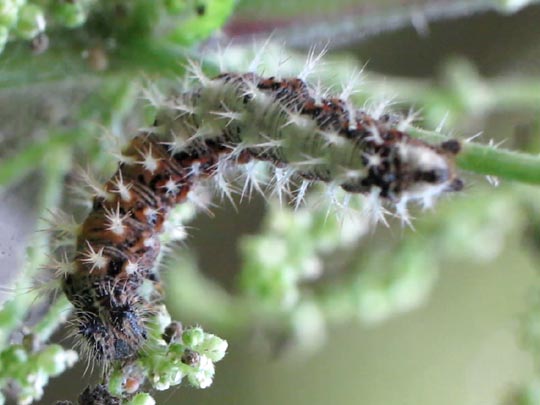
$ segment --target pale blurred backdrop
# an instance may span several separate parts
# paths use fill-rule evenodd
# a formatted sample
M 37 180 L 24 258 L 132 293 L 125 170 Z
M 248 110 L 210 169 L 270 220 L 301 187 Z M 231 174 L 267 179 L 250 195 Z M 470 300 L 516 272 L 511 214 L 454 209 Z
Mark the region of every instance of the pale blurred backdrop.
M 202 319 L 178 302 L 174 288 L 175 278 L 169 274 L 169 306 L 174 318 L 189 324 L 200 322 L 205 329 L 229 340 L 228 355 L 217 366 L 214 384 L 208 390 L 196 390 L 186 387 L 155 394 L 159 404 L 246 405 L 315 405 L 338 404 L 402 405 L 452 404 L 475 405 L 508 403 L 516 390 L 530 382 L 534 375 L 533 355 L 523 345 L 523 320 L 528 312 L 528 305 L 539 288 L 539 221 L 522 218 L 516 226 L 510 224 L 517 217 L 532 215 L 523 207 L 537 205 L 539 193 L 532 187 L 516 187 L 504 181 L 496 188 L 479 176 L 466 176 L 468 187 L 462 195 L 442 201 L 431 214 L 414 211 L 416 232 L 393 223 L 391 230 L 379 229 L 365 237 L 357 248 L 359 255 L 369 255 L 368 246 L 391 246 L 412 235 L 418 240 L 434 237 L 422 223 L 444 215 L 455 204 L 461 204 L 452 215 L 467 210 L 467 199 L 474 199 L 476 206 L 466 216 L 487 210 L 498 198 L 532 199 L 527 203 L 508 203 L 496 211 L 495 225 L 481 235 L 464 232 L 447 242 L 445 257 L 428 296 L 418 308 L 396 313 L 378 322 L 366 322 L 352 317 L 328 324 L 325 335 L 317 336 L 319 346 L 308 347 L 310 342 L 289 342 L 286 336 L 260 325 L 236 328 L 218 320 Z M 392 31 L 354 36 L 340 31 L 340 23 L 353 13 L 372 13 L 380 7 L 381 13 L 410 5 L 408 1 L 326 1 L 243 0 L 223 35 L 235 36 L 235 43 L 250 42 L 255 33 L 264 36 L 270 33 L 304 53 L 312 42 L 338 37 L 339 47 L 330 47 L 330 53 L 353 55 L 359 66 L 384 76 L 432 80 L 433 86 L 444 85 L 444 70 L 452 58 L 461 57 L 483 78 L 525 77 L 540 81 L 540 6 L 532 6 L 512 15 L 488 12 L 431 21 L 415 21 L 416 28 L 408 23 Z M 264 203 L 256 198 L 251 204 L 242 203 L 238 213 L 227 203 L 213 210 L 215 217 L 200 216 L 191 224 L 186 245 L 194 250 L 202 271 L 229 291 L 236 291 L 240 257 L 236 247 L 240 235 L 258 231 L 264 212 Z M 485 131 L 479 142 L 506 139 L 505 148 L 526 149 L 540 136 L 538 129 L 540 105 L 531 108 L 475 115 L 455 115 L 448 126 L 455 136 L 466 137 Z M 40 404 L 50 404 L 59 399 L 74 399 L 91 380 L 90 376 L 81 377 L 83 364 L 52 380 Z M 20 217 L 21 204 L 4 195 L 2 202 L 2 255 L 25 237 L 19 235 L 21 227 L 7 222 Z M 473 246 L 484 259 L 474 260 L 462 253 L 464 245 Z M 429 1 L 415 2 L 419 7 L 447 7 L 451 1 Z M 437 117 L 437 112 L 417 103 L 421 116 Z M 14 200 L 32 200 L 23 186 Z M 483 250 L 495 249 L 494 255 Z

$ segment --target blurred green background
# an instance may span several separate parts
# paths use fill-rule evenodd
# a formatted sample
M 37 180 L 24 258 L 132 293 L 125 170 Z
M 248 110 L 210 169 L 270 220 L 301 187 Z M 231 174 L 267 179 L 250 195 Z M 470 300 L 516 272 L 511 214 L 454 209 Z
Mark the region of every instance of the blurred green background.
M 540 263 L 540 189 L 503 181 L 496 188 L 482 177 L 465 174 L 468 189 L 439 203 L 432 212 L 413 211 L 415 230 L 403 229 L 397 221 L 361 235 L 344 253 L 322 254 L 326 269 L 321 281 L 302 280 L 300 304 L 291 311 L 263 306 L 249 299 L 235 301 L 231 296 L 243 294 L 241 269 L 247 255 L 240 249 L 247 237 L 269 227 L 262 198 L 240 203 L 238 213 L 226 202 L 213 210 L 213 218 L 202 214 L 189 224 L 189 237 L 181 251 L 188 257 L 187 246 L 210 288 L 188 272 L 165 271 L 171 316 L 188 324 L 196 323 L 229 341 L 228 355 L 218 364 L 214 384 L 205 391 L 186 387 L 154 394 L 159 404 L 404 404 L 481 404 L 540 403 L 515 399 L 524 386 L 535 379 L 538 308 L 531 307 L 540 291 L 537 270 Z M 506 148 L 536 153 L 540 152 L 539 99 L 532 97 L 521 104 L 503 100 L 515 79 L 535 93 L 540 83 L 540 6 L 529 6 L 514 14 L 501 13 L 475 2 L 430 1 L 283 1 L 242 0 L 219 37 L 202 46 L 201 54 L 212 53 L 216 42 L 233 42 L 241 48 L 250 48 L 252 39 L 272 35 L 277 42 L 284 41 L 302 56 L 312 44 L 330 41 L 329 57 L 349 66 L 367 67 L 367 102 L 373 101 L 384 84 L 398 103 L 393 108 L 407 112 L 409 105 L 420 110 L 420 126 L 432 130 L 446 116 L 445 132 L 464 139 L 484 130 L 478 142 L 503 141 Z M 25 97 L 23 88 L 0 91 L 0 113 L 5 145 L 9 145 L 14 106 L 40 104 L 48 88 L 33 90 Z M 58 399 L 75 398 L 91 380 L 90 376 L 80 377 L 85 365 L 81 364 L 50 383 L 40 404 L 49 404 Z M 32 200 L 22 185 L 15 199 Z M 216 308 L 201 308 L 200 301 L 215 299 Z M 351 270 L 335 259 L 342 254 L 347 257 Z M 497 93 L 484 92 L 482 86 L 500 86 Z M 14 196 L 2 196 L 5 211 Z M 69 100 L 80 98 L 83 91 L 70 93 Z M 15 216 L 13 206 L 5 216 Z M 498 100 L 482 99 L 485 94 Z

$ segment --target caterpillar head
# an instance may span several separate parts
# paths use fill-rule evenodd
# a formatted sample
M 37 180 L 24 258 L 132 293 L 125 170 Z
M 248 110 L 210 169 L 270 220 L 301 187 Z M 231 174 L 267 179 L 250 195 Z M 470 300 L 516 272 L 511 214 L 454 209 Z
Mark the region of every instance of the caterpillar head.
M 84 348 L 88 355 L 89 359 L 107 362 L 134 358 L 147 339 L 144 304 L 136 294 L 128 294 L 129 288 L 125 283 L 115 283 L 113 288 L 110 288 L 110 280 L 93 280 L 89 277 L 77 277 L 68 274 L 64 283 L 64 291 L 76 309 L 74 323 L 76 327 L 75 335 L 82 339 L 78 344 Z M 91 284 L 91 288 L 81 288 L 80 284 Z
M 454 156 L 460 151 L 460 145 L 458 141 L 452 140 L 447 141 L 438 146 L 431 146 L 410 138 L 403 142 L 399 143 L 392 159 L 395 172 L 395 181 L 392 192 L 394 196 L 410 199 L 430 199 L 442 192 L 459 191 L 463 188 L 463 182 L 457 175 L 454 162 Z
M 391 141 L 380 144 L 373 144 L 363 152 L 363 162 L 367 170 L 366 174 L 362 179 L 345 182 L 342 186 L 347 192 L 369 193 L 375 188 L 379 190 L 379 197 L 395 202 L 405 203 L 411 200 L 422 200 L 425 206 L 429 206 L 437 195 L 443 192 L 458 191 L 463 188 L 463 182 L 457 175 L 454 162 L 454 156 L 459 152 L 460 146 L 459 142 L 453 140 L 445 142 L 438 146 L 432 146 L 412 138 L 403 136 L 398 140 L 392 139 Z

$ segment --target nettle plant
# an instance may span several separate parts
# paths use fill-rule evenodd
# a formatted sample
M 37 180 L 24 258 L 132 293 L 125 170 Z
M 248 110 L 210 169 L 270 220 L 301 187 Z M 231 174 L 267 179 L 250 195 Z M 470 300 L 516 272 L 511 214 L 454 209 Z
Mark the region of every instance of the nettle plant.
M 485 191 L 494 195 L 487 206 L 483 195 L 458 198 L 428 214 L 440 197 L 464 189 L 463 172 L 533 184 L 540 182 L 540 161 L 536 156 L 504 150 L 492 144 L 445 136 L 443 124 L 431 132 L 415 127 L 416 114 L 392 111 L 376 89 L 381 80 L 369 72 L 356 73 L 352 62 L 313 49 L 306 55 L 289 51 L 277 41 L 268 40 L 255 46 L 195 47 L 224 24 L 233 9 L 233 1 L 6 1 L 0 5 L 0 47 L 5 45 L 0 86 L 7 100 L 21 84 L 29 86 L 36 103 L 57 109 L 34 122 L 27 139 L 18 134 L 6 138 L 0 170 L 0 184 L 6 190 L 37 168 L 42 179 L 37 200 L 37 232 L 30 238 L 25 267 L 9 287 L 0 314 L 0 389 L 23 405 L 40 399 L 49 379 L 74 365 L 80 357 L 99 372 L 99 382 L 79 395 L 79 403 L 154 404 L 148 390 L 166 390 L 185 381 L 202 389 L 211 386 L 217 362 L 225 356 L 228 342 L 198 326 L 186 327 L 171 319 L 163 298 L 169 292 L 177 306 L 189 309 L 226 327 L 247 328 L 254 316 L 286 331 L 306 348 L 320 337 L 325 324 L 354 317 L 370 323 L 414 307 L 429 293 L 440 260 L 453 257 L 454 248 L 476 260 L 493 258 L 497 248 L 478 254 L 478 245 L 494 246 L 493 230 L 503 238 L 525 224 L 525 215 L 501 219 L 512 205 L 526 206 L 527 196 L 537 195 L 535 190 L 520 190 L 521 200 L 503 192 Z M 233 296 L 211 283 L 196 268 L 194 257 L 177 242 L 186 238 L 185 225 L 199 212 L 209 212 L 215 204 L 240 202 L 260 194 L 269 204 L 260 234 L 242 238 L 241 296 Z M 372 248 L 368 257 L 355 255 L 355 246 L 378 223 L 400 222 L 405 229 L 415 226 L 408 207 L 429 218 L 420 225 L 434 236 L 428 241 L 412 231 L 404 242 Z M 476 84 L 484 94 L 518 83 L 484 83 L 462 62 L 452 67 L 456 96 L 461 96 L 465 107 Z M 323 267 L 335 251 L 346 258 L 347 276 L 325 284 Z M 69 329 L 75 349 L 49 342 L 53 332 L 62 327 Z M 61 94 L 56 101 L 40 96 L 51 90 L 47 81 L 52 81 Z M 477 244 L 463 240 L 463 225 L 475 238 Z M 170 269 L 166 284 L 159 273 L 162 266 Z M 63 59 L 73 62 L 61 70 L 55 68 Z M 521 103 L 538 101 L 525 93 Z M 40 316 L 31 316 L 31 306 L 40 308 Z M 535 342 L 534 328 L 529 328 L 530 341 Z M 429 253 L 435 249 L 442 253 L 437 259 Z M 21 40 L 31 42 L 30 52 Z M 496 108 L 484 102 L 482 109 Z

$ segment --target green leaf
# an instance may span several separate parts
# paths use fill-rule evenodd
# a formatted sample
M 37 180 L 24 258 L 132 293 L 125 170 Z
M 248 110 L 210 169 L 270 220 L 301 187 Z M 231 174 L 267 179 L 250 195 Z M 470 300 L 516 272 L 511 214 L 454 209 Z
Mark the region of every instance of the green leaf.
M 176 43 L 188 46 L 208 38 L 214 31 L 222 27 L 231 15 L 235 5 L 235 0 L 210 0 L 202 3 L 197 9 L 196 13 L 177 28 L 170 34 L 169 39 Z

